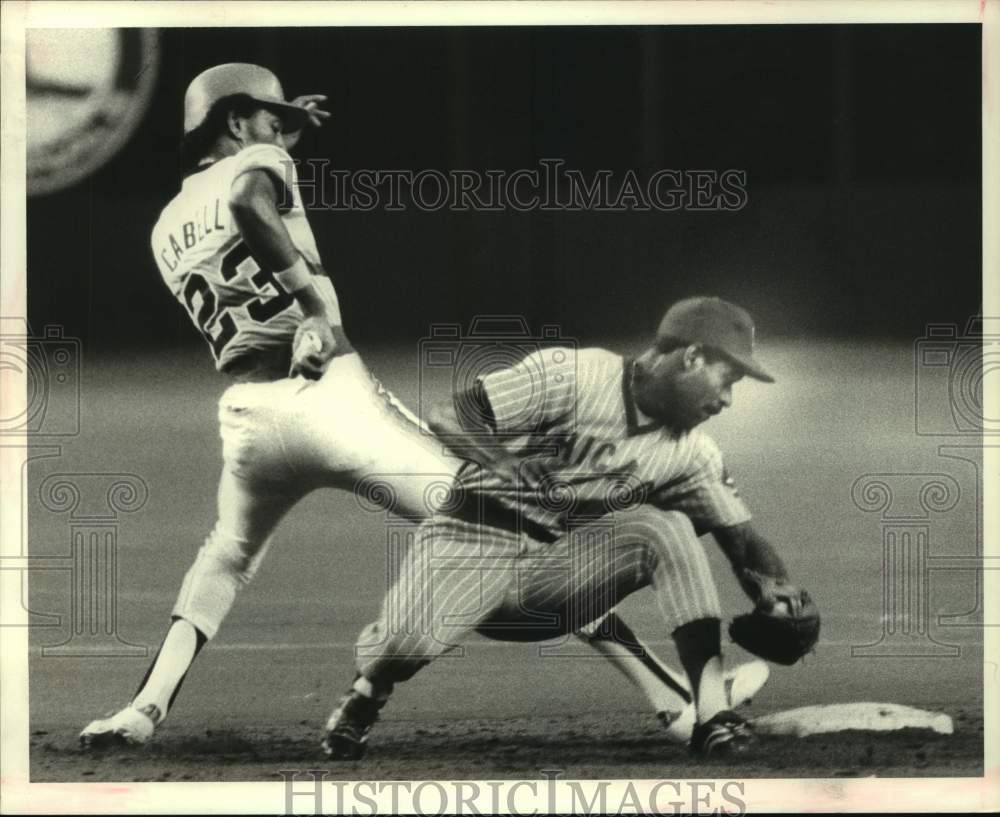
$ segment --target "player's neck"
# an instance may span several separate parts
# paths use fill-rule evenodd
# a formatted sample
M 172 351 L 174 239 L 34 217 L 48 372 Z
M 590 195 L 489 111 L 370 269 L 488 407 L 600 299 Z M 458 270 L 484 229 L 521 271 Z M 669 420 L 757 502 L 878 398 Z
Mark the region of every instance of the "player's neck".
M 213 144 L 210 149 L 199 161 L 197 166 L 200 168 L 213 164 L 218 161 L 225 158 L 236 155 L 244 146 L 233 139 L 220 136 Z
M 637 422 L 640 426 L 652 424 L 659 422 L 656 418 L 643 409 L 644 396 L 640 388 L 637 387 L 636 380 L 636 371 L 639 361 L 635 360 L 630 364 L 627 374 L 627 380 L 626 384 L 635 413 Z

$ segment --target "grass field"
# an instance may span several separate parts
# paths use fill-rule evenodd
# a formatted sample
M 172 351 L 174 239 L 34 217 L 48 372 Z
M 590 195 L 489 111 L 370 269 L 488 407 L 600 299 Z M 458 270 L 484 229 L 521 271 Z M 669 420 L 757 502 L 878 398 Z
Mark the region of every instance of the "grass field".
M 852 646 L 878 643 L 883 626 L 883 532 L 887 514 L 929 518 L 906 523 L 926 526 L 931 557 L 976 554 L 977 439 L 915 435 L 913 347 L 786 342 L 763 353 L 780 382 L 772 386 L 749 382 L 737 386 L 734 407 L 708 426 L 760 527 L 779 546 L 794 576 L 813 593 L 823 613 L 823 637 L 816 653 L 794 668 L 777 667 L 750 711 L 759 714 L 817 702 L 886 701 L 940 710 L 955 717 L 955 735 L 852 733 L 799 740 L 765 740 L 750 761 L 736 768 L 713 766 L 713 776 L 972 775 L 982 774 L 982 635 L 973 570 L 931 571 L 927 596 L 929 631 L 911 634 L 910 652 L 927 652 L 936 643 L 958 646 L 958 656 L 852 657 Z M 71 579 L 66 571 L 31 572 L 30 607 L 37 614 L 60 614 L 60 623 L 33 628 L 30 679 L 32 780 L 276 780 L 278 769 L 328 767 L 317 746 L 331 703 L 352 675 L 352 646 L 359 628 L 376 613 L 384 580 L 385 519 L 362 511 L 351 496 L 328 491 L 311 495 L 286 520 L 257 580 L 241 597 L 219 636 L 200 656 L 155 743 L 142 751 L 93 757 L 77 750 L 76 735 L 85 722 L 128 701 L 149 661 L 146 657 L 42 657 L 41 648 L 68 640 Z M 568 655 L 539 657 L 537 645 L 503 644 L 477 639 L 462 658 L 441 659 L 397 691 L 362 763 L 332 768 L 330 778 L 537 778 L 542 768 L 564 767 L 567 777 L 683 777 L 699 769 L 683 749 L 664 742 L 641 697 L 598 659 Z M 163 633 L 179 582 L 212 523 L 220 456 L 214 405 L 224 386 L 198 350 L 185 355 L 83 361 L 81 435 L 64 443 L 61 456 L 38 460 L 30 471 L 29 519 L 31 556 L 63 557 L 70 552 L 72 518 L 41 506 L 37 487 L 52 473 L 134 473 L 149 487 L 144 507 L 118 516 L 118 635 L 153 652 Z M 410 405 L 418 403 L 417 354 L 377 348 L 364 354 L 385 383 Z M 622 607 L 639 634 L 676 665 L 669 637 L 660 630 L 654 598 L 643 590 Z M 960 488 L 950 510 L 922 512 L 914 486 L 926 474 L 945 474 Z M 863 512 L 852 498 L 852 484 L 871 473 L 896 488 L 890 509 Z M 706 539 L 727 614 L 742 611 L 747 605 L 716 548 Z M 972 446 L 959 452 L 939 452 L 942 443 Z M 964 619 L 940 622 L 938 616 L 969 613 Z

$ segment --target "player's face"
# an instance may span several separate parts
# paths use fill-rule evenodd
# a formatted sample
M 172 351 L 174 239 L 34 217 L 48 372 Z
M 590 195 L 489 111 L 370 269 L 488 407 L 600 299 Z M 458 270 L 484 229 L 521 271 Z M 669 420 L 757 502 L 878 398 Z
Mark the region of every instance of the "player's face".
M 284 148 L 282 119 L 270 109 L 260 108 L 247 117 L 235 117 L 236 138 L 244 147 L 256 144 L 272 144 Z
M 636 376 L 635 397 L 640 409 L 645 413 L 660 420 L 677 431 L 686 431 L 718 414 L 733 403 L 733 387 L 743 376 L 742 371 L 725 359 L 707 357 L 700 351 L 693 351 L 689 348 L 665 355 L 656 351 L 642 358 Z
M 742 372 L 730 362 L 723 359 L 708 360 L 702 356 L 698 356 L 698 364 L 680 376 L 679 381 L 683 401 L 693 426 L 718 414 L 724 409 L 730 407 L 733 401 L 733 387 L 743 376 Z

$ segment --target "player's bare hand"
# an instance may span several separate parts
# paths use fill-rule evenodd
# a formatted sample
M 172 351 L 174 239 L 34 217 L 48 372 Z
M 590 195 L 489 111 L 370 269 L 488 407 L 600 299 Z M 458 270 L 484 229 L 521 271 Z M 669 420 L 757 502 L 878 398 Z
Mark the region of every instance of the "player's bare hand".
M 521 462 L 498 447 L 490 447 L 474 442 L 463 445 L 453 445 L 449 446 L 455 454 L 472 463 L 472 467 L 463 469 L 458 479 L 458 484 L 467 490 L 477 490 L 484 474 L 489 474 L 493 481 L 498 480 L 509 488 L 521 485 Z
M 744 589 L 755 603 L 756 608 L 766 613 L 779 612 L 796 617 L 801 613 L 803 602 L 803 592 L 801 588 L 786 579 L 780 579 L 765 575 L 750 569 L 744 569 L 739 577 Z
M 327 119 L 331 116 L 330 112 L 319 107 L 324 102 L 329 98 L 325 95 L 321 94 L 310 94 L 297 97 L 290 103 L 307 111 L 310 124 L 316 127 L 321 127 Z
M 338 346 L 330 325 L 322 318 L 311 317 L 304 320 L 297 329 L 293 343 L 293 351 L 290 376 L 294 377 L 300 375 L 309 379 L 319 379 L 324 373 Z

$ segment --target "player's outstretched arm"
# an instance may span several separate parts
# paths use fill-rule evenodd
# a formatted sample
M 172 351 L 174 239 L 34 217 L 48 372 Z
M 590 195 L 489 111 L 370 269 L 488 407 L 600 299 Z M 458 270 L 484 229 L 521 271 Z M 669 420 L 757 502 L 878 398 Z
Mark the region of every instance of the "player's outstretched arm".
M 778 583 L 788 582 L 788 572 L 781 557 L 767 539 L 757 531 L 751 523 L 745 522 L 734 526 L 718 528 L 711 531 L 728 559 L 743 589 L 756 604 L 760 599 L 760 583 L 750 579 L 751 573 L 763 577 L 768 577 Z
M 306 261 L 297 250 L 279 213 L 279 189 L 275 178 L 267 171 L 258 169 L 243 173 L 234 180 L 230 194 L 230 209 L 243 239 L 259 263 L 275 271 L 274 277 L 283 288 L 295 297 L 306 318 L 296 336 L 295 349 L 299 349 L 302 335 L 308 333 L 309 347 L 301 354 L 296 354 L 293 374 L 300 373 L 312 378 L 319 378 L 337 349 L 338 345 L 325 302 L 312 282 L 312 276 Z
M 773 547 L 748 523 L 712 531 L 731 562 L 741 586 L 754 603 L 753 612 L 734 617 L 729 627 L 730 637 L 744 649 L 764 659 L 785 665 L 792 665 L 816 647 L 820 632 L 820 611 L 808 592 L 790 581 L 783 563 Z
M 489 401 L 482 386 L 477 382 L 471 389 L 458 392 L 451 402 L 440 401 L 432 404 L 428 416 L 424 418 L 433 432 L 441 437 L 461 437 L 465 439 L 487 436 L 495 432 L 495 423 Z M 461 420 L 455 405 L 463 407 Z
M 493 438 L 492 410 L 482 387 L 478 384 L 472 389 L 455 395 L 455 403 L 438 402 L 432 405 L 427 417 L 423 418 L 432 432 L 444 443 L 455 456 L 474 462 L 498 475 L 506 473 L 513 480 L 518 468 L 517 460 L 509 455 Z M 462 405 L 461 420 L 455 405 Z

